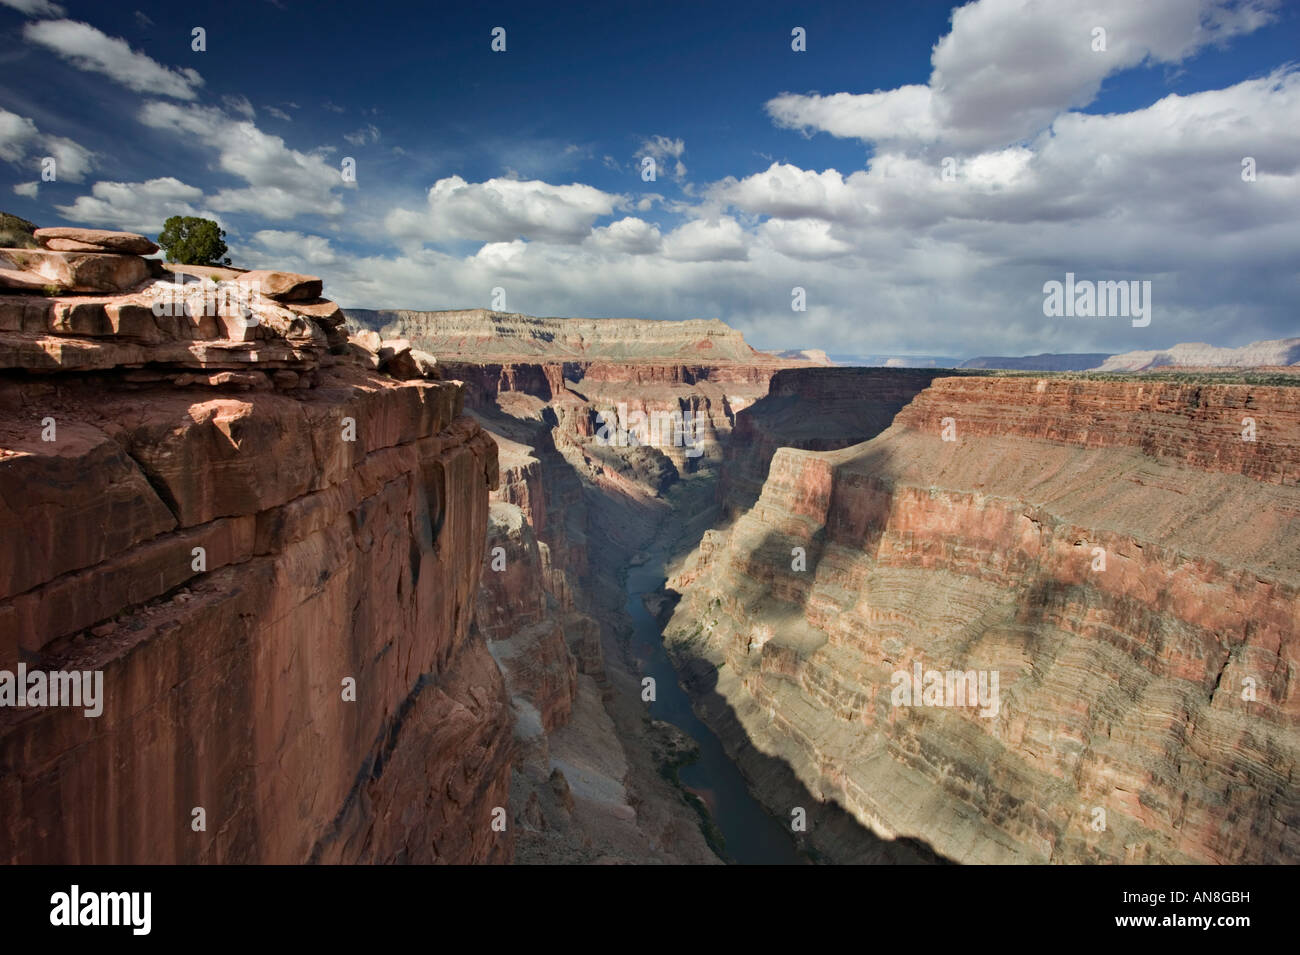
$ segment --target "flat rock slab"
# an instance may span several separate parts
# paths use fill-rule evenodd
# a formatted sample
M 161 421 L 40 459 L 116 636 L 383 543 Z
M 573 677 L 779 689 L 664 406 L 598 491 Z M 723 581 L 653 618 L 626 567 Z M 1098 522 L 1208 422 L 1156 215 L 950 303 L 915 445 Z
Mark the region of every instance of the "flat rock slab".
M 145 236 L 127 232 L 69 227 L 36 228 L 33 235 L 45 248 L 56 251 L 75 251 L 144 255 L 155 253 L 160 248 Z
M 66 290 L 93 292 L 122 292 L 135 287 L 150 277 L 149 269 L 145 259 L 135 255 L 89 252 L 69 252 L 48 250 L 8 249 L 0 252 L 0 269 L 8 268 L 28 273 Z
M 33 273 L 9 268 L 0 267 L 0 291 L 32 292 L 41 293 L 46 291 L 48 287 L 54 284 Z
M 323 281 L 317 277 L 295 273 L 273 270 L 255 270 L 244 274 L 242 281 L 258 283 L 262 294 L 274 299 L 284 301 L 312 301 L 320 298 L 323 288 Z

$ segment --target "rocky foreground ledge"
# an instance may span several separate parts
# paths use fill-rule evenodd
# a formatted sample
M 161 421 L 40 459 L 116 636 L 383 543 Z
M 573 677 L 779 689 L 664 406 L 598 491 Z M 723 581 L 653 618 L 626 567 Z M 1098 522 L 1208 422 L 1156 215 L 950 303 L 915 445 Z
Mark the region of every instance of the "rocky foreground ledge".
M 319 370 L 346 360 L 405 380 L 438 377 L 435 358 L 400 340 L 383 341 L 371 331 L 349 337 L 341 308 L 321 296 L 321 279 L 282 271 L 168 264 L 139 254 L 158 251 L 143 235 L 56 227 L 33 233 L 44 249 L 0 249 L 0 369 L 73 372 L 121 369 L 128 380 L 251 390 L 310 388 L 319 384 Z
M 470 631 L 487 527 L 489 490 L 497 486 L 496 445 L 463 411 L 462 383 L 440 380 L 434 358 L 369 332 L 353 336 L 317 278 L 284 272 L 164 265 L 143 236 L 73 228 L 36 231 L 42 249 L 0 249 L 0 682 L 18 672 L 99 674 L 99 714 L 48 699 L 0 702 L 0 862 L 58 863 L 505 861 L 514 837 L 493 827 L 494 809 L 507 805 L 513 743 L 506 688 L 481 636 Z

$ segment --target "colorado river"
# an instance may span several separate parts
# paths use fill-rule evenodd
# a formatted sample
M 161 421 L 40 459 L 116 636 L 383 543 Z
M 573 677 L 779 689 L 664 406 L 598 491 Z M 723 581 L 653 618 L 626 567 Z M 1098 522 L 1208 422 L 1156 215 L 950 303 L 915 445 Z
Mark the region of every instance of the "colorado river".
M 630 650 L 642 662 L 641 675 L 655 678 L 656 700 L 648 705 L 652 717 L 671 723 L 694 739 L 700 750 L 699 760 L 679 768 L 678 775 L 683 785 L 704 800 L 724 840 L 728 861 L 745 864 L 801 864 L 807 861 L 796 849 L 793 838 L 783 823 L 766 812 L 750 793 L 743 776 L 727 756 L 717 737 L 692 711 L 688 695 L 678 686 L 677 675 L 662 645 L 661 628 L 642 603 L 642 595 L 656 591 L 666 582 L 662 568 L 663 554 L 656 549 L 645 563 L 628 569 L 626 586 L 627 596 L 626 608 L 634 628 Z

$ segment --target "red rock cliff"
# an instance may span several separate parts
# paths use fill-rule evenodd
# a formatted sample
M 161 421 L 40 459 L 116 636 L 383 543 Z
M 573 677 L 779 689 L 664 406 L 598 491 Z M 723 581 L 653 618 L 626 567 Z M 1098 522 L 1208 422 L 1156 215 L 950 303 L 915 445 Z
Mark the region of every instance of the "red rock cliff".
M 186 287 L 193 310 L 160 316 L 152 307 L 166 284 L 149 278 L 115 295 L 0 296 L 0 667 L 103 672 L 103 713 L 96 719 L 69 708 L 0 709 L 0 859 L 9 863 L 490 862 L 511 859 L 513 834 L 493 829 L 493 808 L 507 806 L 512 749 L 510 712 L 501 675 L 470 623 L 482 567 L 489 491 L 497 485 L 496 445 L 462 412 L 461 386 L 418 376 L 423 359 L 390 342 L 386 351 L 348 342 L 339 310 L 299 277 L 273 276 L 247 304 L 259 323 L 236 311 L 203 312 L 204 283 Z M 214 283 L 240 280 L 235 270 L 211 270 Z M 400 381 L 376 369 L 405 369 Z

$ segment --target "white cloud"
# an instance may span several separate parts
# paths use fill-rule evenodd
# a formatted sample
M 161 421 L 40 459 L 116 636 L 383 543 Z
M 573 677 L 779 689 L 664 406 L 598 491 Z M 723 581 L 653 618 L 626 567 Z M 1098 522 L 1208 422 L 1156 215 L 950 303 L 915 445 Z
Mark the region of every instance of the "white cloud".
M 578 242 L 585 238 L 598 217 L 611 214 L 623 198 L 583 184 L 553 185 L 542 181 L 495 178 L 482 183 L 470 183 L 457 175 L 436 181 L 427 193 L 427 210 L 420 212 L 398 209 L 390 213 L 384 223 L 389 233 L 398 238 L 431 240 L 472 239 L 488 241 L 510 241 L 520 236 L 562 242 Z
M 125 40 L 107 35 L 87 23 L 69 20 L 46 20 L 25 24 L 24 35 L 28 41 L 48 47 L 80 69 L 105 75 L 135 91 L 166 96 L 183 100 L 194 100 L 197 95 L 197 88 L 203 85 L 203 79 L 196 70 L 189 68 L 174 69 L 164 66 L 146 55 L 132 50 Z
M 656 167 L 666 169 L 674 179 L 680 181 L 685 177 L 687 170 L 681 159 L 685 151 L 684 139 L 675 139 L 660 135 L 656 135 L 644 141 L 634 156 L 637 161 L 637 169 L 641 170 L 641 161 L 643 157 L 653 157 Z
M 218 168 L 248 182 L 248 188 L 222 189 L 210 201 L 213 208 L 224 211 L 257 213 L 272 219 L 283 219 L 305 214 L 339 215 L 343 210 L 343 202 L 332 190 L 345 186 L 339 168 L 328 163 L 320 155 L 305 153 L 289 148 L 282 138 L 262 131 L 252 122 L 233 118 L 215 108 L 151 101 L 141 108 L 139 119 L 150 127 L 186 132 L 216 154 Z
M 48 0 L 0 0 L 1 3 L 29 16 L 46 17 L 64 17 L 65 9 L 61 6 Z
M 930 83 L 862 94 L 803 95 L 784 93 L 768 102 L 768 112 L 779 126 L 908 148 L 940 143 L 951 149 L 977 150 L 1008 145 L 1040 133 L 1063 111 L 1091 103 L 1107 76 L 1146 63 L 1177 64 L 1209 45 L 1258 28 L 1273 17 L 1274 0 L 1042 0 L 980 0 L 953 10 L 951 31 L 933 48 Z M 1105 30 L 1105 51 L 1094 50 L 1094 30 Z
M 256 112 L 251 102 L 246 96 L 227 94 L 222 96 L 222 102 L 226 109 L 244 117 L 249 120 L 255 119 Z
M 285 111 L 273 106 L 268 106 L 264 108 L 268 114 L 283 121 L 292 121 L 292 117 Z
M 35 167 L 47 156 L 55 159 L 55 175 L 59 181 L 82 182 L 85 175 L 95 164 L 94 154 L 71 139 L 50 134 L 42 134 L 34 122 L 28 118 L 0 109 L 0 158 L 13 163 Z
M 0 158 L 10 162 L 20 162 L 39 135 L 39 130 L 33 121 L 28 118 L 0 109 Z
M 215 214 L 204 210 L 199 206 L 203 198 L 203 191 L 171 177 L 166 177 L 142 182 L 98 182 L 93 186 L 91 195 L 78 197 L 73 204 L 55 207 L 63 217 L 73 223 L 110 227 L 152 236 L 159 232 L 166 218 L 173 215 L 192 216 L 219 219 Z
M 655 252 L 661 247 L 662 237 L 658 227 L 639 218 L 633 217 L 626 217 L 608 225 L 594 229 L 587 241 L 593 246 L 602 250 L 628 254 L 641 254 Z
M 30 182 L 17 184 L 13 186 L 13 192 L 17 195 L 33 199 L 37 198 L 39 189 L 39 181 Z
M 713 220 L 698 219 L 686 223 L 666 236 L 663 242 L 664 255 L 671 260 L 686 262 L 697 262 L 746 259 L 748 255 L 748 241 L 738 222 L 730 216 L 721 216 Z
M 869 177 L 866 172 L 856 172 L 846 178 L 833 169 L 818 173 L 787 164 L 773 163 L 766 171 L 738 180 L 728 177 L 708 189 L 709 197 L 749 212 L 784 219 L 800 219 L 812 216 L 840 221 L 862 221 L 871 213 L 866 187 Z
M 260 230 L 252 235 L 252 241 L 272 254 L 281 256 L 292 255 L 299 261 L 318 269 L 334 265 L 339 261 L 339 255 L 334 252 L 328 239 L 323 237 L 294 231 L 274 230 Z
M 781 254 L 794 259 L 817 261 L 834 256 L 842 256 L 854 251 L 854 245 L 833 235 L 831 223 L 815 219 L 768 219 L 758 230 L 759 235 Z
M 380 130 L 372 124 L 366 124 L 366 125 L 350 133 L 343 134 L 343 137 L 346 141 L 355 146 L 363 146 L 369 143 L 377 142 L 380 137 Z
M 741 329 L 758 347 L 819 347 L 847 353 L 1024 354 L 1046 351 L 1116 351 L 1203 339 L 1233 344 L 1294 333 L 1293 300 L 1300 246 L 1300 73 L 1293 70 L 1189 96 L 1170 96 L 1133 112 L 1100 116 L 1066 112 L 1032 141 L 961 156 L 947 182 L 937 158 L 883 150 L 864 171 L 806 170 L 784 162 L 742 179 L 727 178 L 704 189 L 702 202 L 665 202 L 665 212 L 687 220 L 671 232 L 632 214 L 605 225 L 588 210 L 571 218 L 563 232 L 582 241 L 521 241 L 546 214 L 529 207 L 529 190 L 559 187 L 513 183 L 503 193 L 458 179 L 443 181 L 436 228 L 427 211 L 413 212 L 419 235 L 440 239 L 490 236 L 484 245 L 463 255 L 412 247 L 393 257 L 338 256 L 327 266 L 324 250 L 287 238 L 262 264 L 329 271 L 332 294 L 346 305 L 446 307 L 487 304 L 491 287 L 506 287 L 510 309 L 549 315 L 644 315 L 663 318 L 720 317 Z M 1047 320 L 1042 313 L 1042 284 L 1068 271 L 1088 279 L 1152 279 L 1155 311 L 1150 329 L 1135 329 L 1127 322 Z M 790 289 L 806 288 L 808 312 L 790 313 Z M 1258 181 L 1241 180 L 1241 156 L 1257 157 Z

